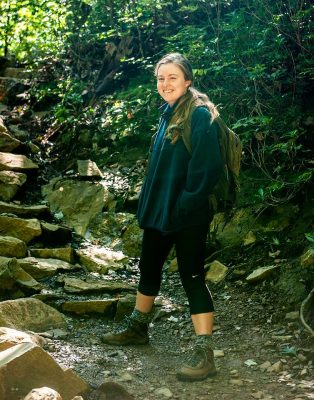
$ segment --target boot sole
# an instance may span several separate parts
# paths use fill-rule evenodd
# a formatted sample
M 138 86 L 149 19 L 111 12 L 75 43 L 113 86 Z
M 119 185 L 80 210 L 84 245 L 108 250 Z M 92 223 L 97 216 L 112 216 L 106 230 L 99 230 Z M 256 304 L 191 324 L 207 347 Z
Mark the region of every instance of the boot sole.
M 186 375 L 179 373 L 176 374 L 177 379 L 181 381 L 189 382 L 196 381 L 201 381 L 213 376 L 217 375 L 217 371 L 213 371 L 215 372 L 210 372 L 205 375 L 198 376 L 194 376 Z

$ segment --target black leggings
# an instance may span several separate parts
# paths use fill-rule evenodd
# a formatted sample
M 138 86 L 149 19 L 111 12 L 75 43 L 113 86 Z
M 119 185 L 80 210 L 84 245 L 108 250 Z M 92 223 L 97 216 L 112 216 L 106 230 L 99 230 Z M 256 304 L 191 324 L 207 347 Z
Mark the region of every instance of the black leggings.
M 196 314 L 210 312 L 214 310 L 211 293 L 207 287 L 205 280 L 204 263 L 206 245 L 206 241 L 208 230 L 208 223 L 200 226 L 194 226 L 169 235 L 162 235 L 159 231 L 152 229 L 145 229 L 143 237 L 142 250 L 139 266 L 140 272 L 140 280 L 138 290 L 141 294 L 149 296 L 157 296 L 159 292 L 161 283 L 163 265 L 173 245 L 175 245 L 177 259 L 179 272 L 182 284 L 187 296 L 190 308 L 190 314 Z

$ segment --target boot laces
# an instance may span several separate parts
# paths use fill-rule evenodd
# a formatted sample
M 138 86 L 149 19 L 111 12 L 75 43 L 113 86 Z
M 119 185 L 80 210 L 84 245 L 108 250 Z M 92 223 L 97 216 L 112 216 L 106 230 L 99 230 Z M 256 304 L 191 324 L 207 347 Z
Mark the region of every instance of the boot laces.
M 201 346 L 195 346 L 194 350 L 192 352 L 188 357 L 186 361 L 186 364 L 193 367 L 197 367 L 200 363 L 207 360 L 207 353 L 205 348 Z

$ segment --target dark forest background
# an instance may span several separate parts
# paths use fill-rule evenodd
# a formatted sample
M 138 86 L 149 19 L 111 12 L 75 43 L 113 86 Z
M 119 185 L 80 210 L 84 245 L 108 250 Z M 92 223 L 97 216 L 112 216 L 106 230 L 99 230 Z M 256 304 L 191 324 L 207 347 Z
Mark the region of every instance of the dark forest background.
M 41 119 L 33 119 L 32 128 L 33 139 L 49 150 L 49 154 L 64 162 L 76 157 L 94 159 L 101 167 L 119 161 L 131 164 L 144 157 L 157 122 L 160 100 L 156 92 L 153 71 L 155 62 L 168 51 L 179 51 L 189 58 L 194 68 L 196 87 L 207 93 L 213 102 L 217 104 L 224 119 L 239 134 L 244 145 L 243 178 L 252 180 L 250 198 L 272 205 L 286 202 L 297 196 L 305 197 L 312 182 L 314 107 L 313 84 L 313 5 L 308 0 L 217 0 L 179 0 L 175 1 L 157 0 L 58 0 L 2 0 L 0 19 L 0 69 L 9 66 L 22 67 L 32 72 L 24 97 L 20 95 L 19 114 L 46 111 Z

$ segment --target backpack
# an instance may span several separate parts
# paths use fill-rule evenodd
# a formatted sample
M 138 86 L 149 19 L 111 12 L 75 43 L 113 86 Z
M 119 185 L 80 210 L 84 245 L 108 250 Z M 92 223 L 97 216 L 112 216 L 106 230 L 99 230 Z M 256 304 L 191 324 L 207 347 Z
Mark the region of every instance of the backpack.
M 234 207 L 240 190 L 239 176 L 242 151 L 242 145 L 238 135 L 226 125 L 222 118 L 218 117 L 214 121 L 218 126 L 218 138 L 223 164 L 223 172 L 213 191 L 209 196 L 210 207 L 214 213 L 221 212 L 228 212 Z M 190 138 L 191 132 L 191 119 L 195 106 L 191 111 L 182 133 L 182 138 L 185 145 L 191 155 L 192 150 Z

